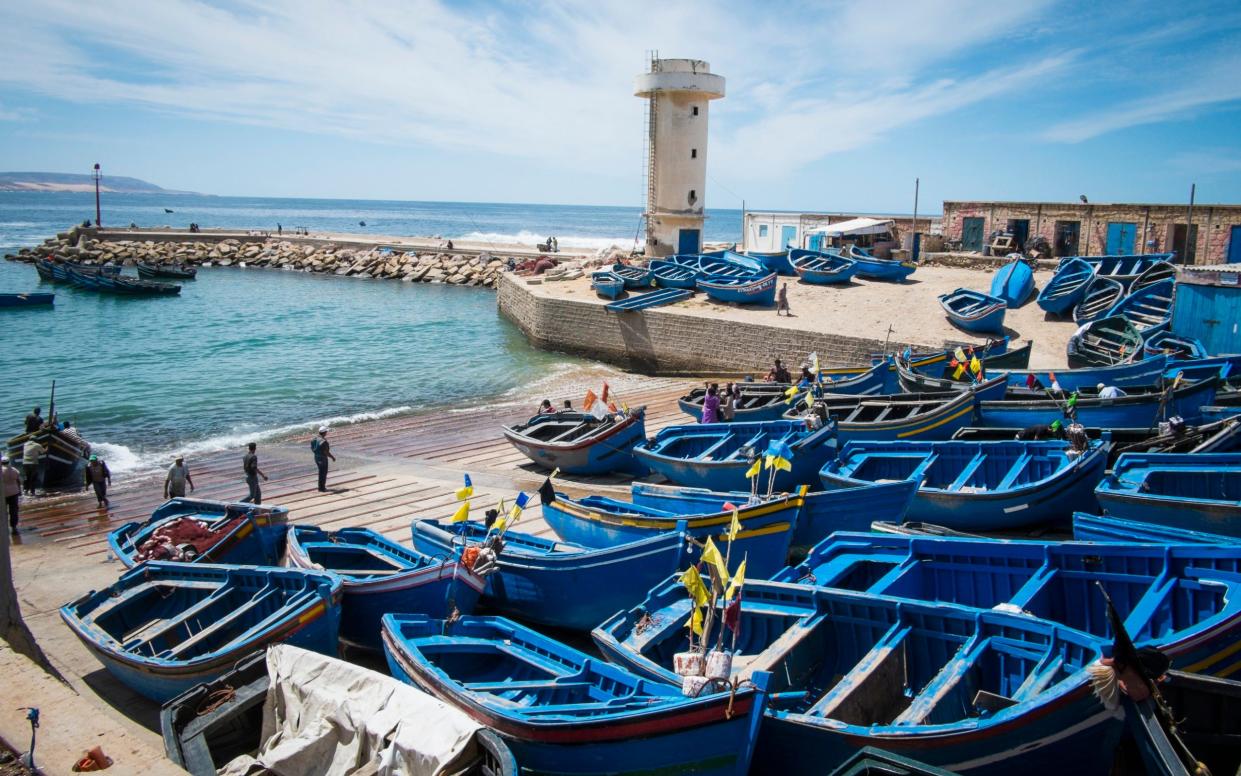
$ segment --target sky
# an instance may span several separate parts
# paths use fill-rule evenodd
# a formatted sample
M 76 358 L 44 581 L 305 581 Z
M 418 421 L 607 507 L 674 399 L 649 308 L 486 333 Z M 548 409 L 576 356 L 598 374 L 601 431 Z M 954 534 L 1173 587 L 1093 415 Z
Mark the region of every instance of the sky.
M 112 174 L 134 176 L 169 188 L 224 195 L 629 205 L 643 202 L 643 105 L 632 86 L 654 50 L 664 57 L 705 59 L 726 81 L 727 96 L 710 104 L 707 207 L 909 213 L 920 178 L 920 212 L 938 212 L 944 199 L 1122 202 L 1184 202 L 1196 182 L 1198 202 L 1241 203 L 1241 4 L 1200 0 L 1079 3 L 1071 0 L 843 0 L 839 2 L 705 2 L 594 0 L 579 3 L 291 0 L 212 2 L 197 0 L 0 0 L 0 170 L 87 172 L 96 161 Z

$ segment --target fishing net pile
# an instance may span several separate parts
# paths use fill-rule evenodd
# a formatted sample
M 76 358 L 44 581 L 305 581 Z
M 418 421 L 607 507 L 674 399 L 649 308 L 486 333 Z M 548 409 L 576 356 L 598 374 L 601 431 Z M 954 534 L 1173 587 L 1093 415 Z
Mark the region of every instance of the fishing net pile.
M 189 562 L 194 560 L 212 547 L 244 521 L 244 515 L 230 519 L 210 522 L 187 517 L 176 518 L 161 526 L 138 546 L 133 560 L 138 563 L 150 560 Z

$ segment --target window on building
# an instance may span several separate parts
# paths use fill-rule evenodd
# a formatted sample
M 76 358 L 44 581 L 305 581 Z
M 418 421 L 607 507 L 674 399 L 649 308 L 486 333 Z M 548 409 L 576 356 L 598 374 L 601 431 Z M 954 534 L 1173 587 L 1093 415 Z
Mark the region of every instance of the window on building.
M 1188 245 L 1186 240 L 1187 234 L 1186 225 L 1182 222 L 1167 226 L 1165 243 L 1159 251 L 1153 250 L 1159 246 L 1148 246 L 1148 252 L 1175 252 L 1174 262 L 1180 264 L 1194 264 L 1196 259 L 1198 236 L 1198 224 L 1193 224 L 1188 231 Z
M 694 116 L 698 116 L 699 114 L 699 110 L 698 106 L 694 106 L 692 109 L 692 115 Z
M 698 200 L 695 190 L 690 190 L 687 198 L 688 202 L 692 207 Z
M 768 237 L 768 226 L 764 224 L 759 226 L 759 237 Z
M 697 156 L 697 149 L 691 149 L 691 158 L 696 160 Z

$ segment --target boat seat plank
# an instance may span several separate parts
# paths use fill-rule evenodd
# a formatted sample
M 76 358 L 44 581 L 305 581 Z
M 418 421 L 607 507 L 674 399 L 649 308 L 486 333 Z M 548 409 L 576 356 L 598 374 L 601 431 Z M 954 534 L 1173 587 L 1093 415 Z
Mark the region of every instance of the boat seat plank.
M 820 699 L 804 713 L 808 716 L 829 718 L 880 664 L 884 662 L 900 646 L 902 641 L 912 630 L 911 626 L 898 623 L 876 643 L 874 647 Z
M 936 675 L 911 702 L 909 706 L 893 721 L 892 725 L 921 725 L 934 709 L 973 667 L 978 657 L 986 647 L 990 639 L 974 634 L 969 640 L 948 663 L 944 665 Z
M 123 650 L 129 651 L 144 643 L 148 643 L 164 635 L 183 624 L 184 621 L 195 616 L 202 611 L 208 608 L 230 592 L 224 585 L 219 588 L 199 602 L 177 613 L 175 617 L 165 620 L 154 620 L 143 627 L 127 633 L 122 641 Z M 98 618 L 102 611 L 94 616 Z
M 996 489 L 1000 491 L 1009 489 L 1024 470 L 1033 457 L 1027 452 L 1023 452 L 1012 465 Z
M 979 451 L 971 460 L 949 486 L 943 490 L 953 492 L 959 491 L 985 461 L 987 457 L 985 452 Z
M 695 457 L 695 460 L 704 461 L 710 460 L 715 451 L 723 445 L 736 437 L 735 432 L 729 432 L 723 436 L 717 441 L 711 445 L 701 453 Z
M 162 658 L 177 659 L 199 643 L 207 639 L 271 598 L 279 596 L 280 591 L 273 587 L 268 587 L 241 606 L 187 639 L 158 656 Z M 269 618 L 263 620 L 247 628 L 248 632 L 265 623 Z M 286 615 L 285 607 L 280 607 L 277 613 L 282 617 Z
M 464 683 L 465 689 L 475 692 L 498 693 L 514 690 L 565 689 L 586 688 L 590 687 L 590 683 L 565 681 L 561 679 L 539 679 L 535 680 L 507 681 Z

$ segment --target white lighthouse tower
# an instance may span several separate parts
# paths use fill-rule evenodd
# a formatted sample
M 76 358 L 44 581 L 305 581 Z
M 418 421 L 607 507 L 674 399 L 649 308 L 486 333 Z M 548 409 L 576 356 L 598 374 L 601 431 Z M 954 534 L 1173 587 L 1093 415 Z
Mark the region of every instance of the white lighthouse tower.
M 724 97 L 724 78 L 709 72 L 709 64 L 703 60 L 651 58 L 650 71 L 635 78 L 635 95 L 648 99 L 646 238 L 645 252 L 648 257 L 701 252 L 704 213 L 709 101 Z

